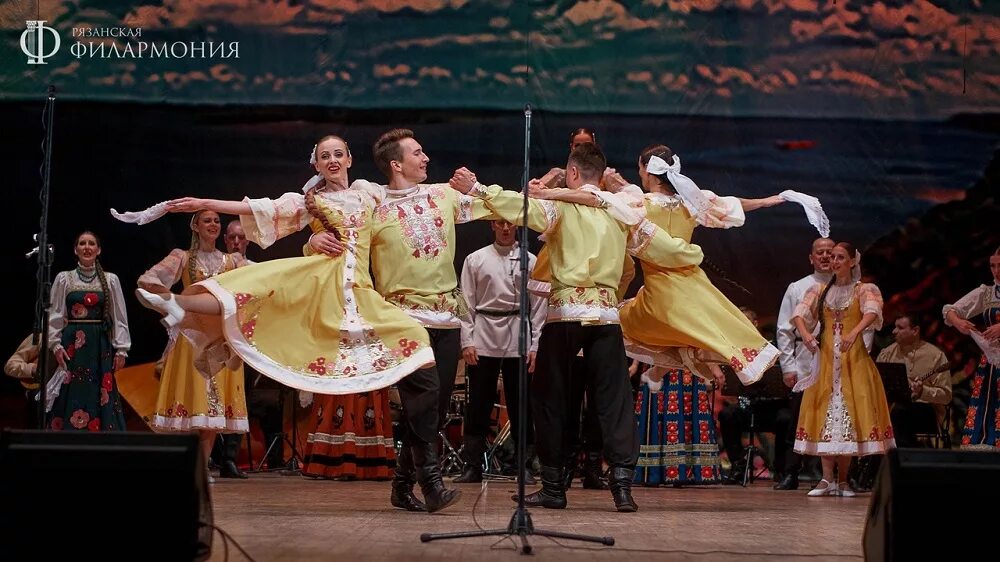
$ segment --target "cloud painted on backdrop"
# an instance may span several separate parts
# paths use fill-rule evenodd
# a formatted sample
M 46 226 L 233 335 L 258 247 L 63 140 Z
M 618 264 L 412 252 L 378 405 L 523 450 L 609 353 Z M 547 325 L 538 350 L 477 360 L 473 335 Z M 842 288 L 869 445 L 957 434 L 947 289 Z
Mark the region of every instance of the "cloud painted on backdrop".
M 26 19 L 36 19 L 33 3 L 0 2 L 0 48 L 16 56 L 2 56 L 0 98 L 12 99 L 34 96 L 52 82 L 70 97 L 187 103 L 299 104 L 353 107 L 519 107 L 526 98 L 547 109 L 594 112 L 881 117 L 937 117 L 960 111 L 1000 110 L 1000 2 L 967 2 L 824 0 L 582 0 L 575 2 L 439 0 L 169 0 L 141 3 L 112 0 L 81 0 L 44 4 L 41 16 L 61 32 L 64 47 L 44 65 L 27 65 L 18 43 Z M 142 42 L 239 42 L 239 58 L 75 58 L 70 50 L 73 29 L 121 27 L 142 28 Z M 136 38 L 83 39 L 122 49 Z

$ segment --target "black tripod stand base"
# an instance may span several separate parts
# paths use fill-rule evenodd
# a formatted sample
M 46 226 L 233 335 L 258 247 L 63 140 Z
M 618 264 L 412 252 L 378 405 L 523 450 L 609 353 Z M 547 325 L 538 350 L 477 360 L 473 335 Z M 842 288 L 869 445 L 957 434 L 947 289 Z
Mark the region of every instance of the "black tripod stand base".
M 612 546 L 616 543 L 614 537 L 601 537 L 552 531 L 534 528 L 530 514 L 526 509 L 519 507 L 514 513 L 507 528 L 445 533 L 425 533 L 420 536 L 421 542 L 429 542 L 433 540 L 478 537 L 516 535 L 522 540 L 521 553 L 531 555 L 532 547 L 526 538 L 530 535 L 598 543 L 607 546 Z

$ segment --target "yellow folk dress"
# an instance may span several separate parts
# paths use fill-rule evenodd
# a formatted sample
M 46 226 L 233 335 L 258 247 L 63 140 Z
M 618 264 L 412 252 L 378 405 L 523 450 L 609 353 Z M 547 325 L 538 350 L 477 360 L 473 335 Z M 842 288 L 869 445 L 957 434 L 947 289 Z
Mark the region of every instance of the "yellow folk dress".
M 688 369 L 697 366 L 683 350 L 693 348 L 713 353 L 709 357 L 729 363 L 744 384 L 755 382 L 778 360 L 779 351 L 766 340 L 739 309 L 713 285 L 699 265 L 680 268 L 665 268 L 643 261 L 644 285 L 635 297 L 622 305 L 620 315 L 628 355 L 644 363 L 677 368 L 679 358 Z M 726 228 L 743 224 L 744 217 L 741 205 L 734 197 L 718 197 L 707 191 L 702 191 L 713 206 L 701 216 L 695 217 L 679 198 L 661 193 L 646 193 L 645 202 L 647 219 L 672 236 L 690 242 L 694 229 L 698 225 Z
M 195 366 L 198 353 L 190 341 L 176 333 L 172 333 L 164 358 L 154 413 L 148 421 L 155 431 L 184 431 L 198 429 L 207 429 L 228 432 L 245 432 L 249 430 L 244 386 L 244 375 L 242 365 L 234 369 L 223 368 L 209 378 L 199 373 Z M 174 251 L 139 278 L 139 285 L 145 288 L 160 287 L 160 291 L 168 289 L 180 279 L 185 287 L 210 278 L 214 275 L 233 270 L 245 264 L 245 259 L 239 254 L 224 254 L 216 250 L 212 255 L 203 252 Z M 208 265 L 210 257 L 222 262 L 217 268 Z
M 857 283 L 852 285 L 833 287 L 822 305 L 823 327 L 820 337 L 818 368 L 811 385 L 804 389 L 793 450 L 799 453 L 813 455 L 867 455 L 884 453 L 895 445 L 887 401 L 879 373 L 860 336 L 854 342 L 847 353 L 840 353 L 841 336 L 851 331 L 867 313 L 876 314 L 875 329 L 881 328 L 882 299 L 877 286 L 870 284 Z M 796 309 L 795 316 L 801 317 L 810 329 L 817 323 L 816 306 L 824 286 L 817 284 L 808 291 Z
M 290 387 L 321 394 L 340 395 L 365 392 L 390 386 L 414 371 L 435 361 L 426 330 L 374 290 L 369 272 L 369 256 L 373 224 L 373 213 L 380 195 L 376 190 L 354 189 L 318 192 L 315 196 L 316 207 L 337 230 L 348 249 L 339 257 L 320 255 L 267 261 L 235 270 L 192 286 L 187 292 L 209 291 L 220 301 L 223 311 L 222 334 L 218 322 L 192 315 L 182 323 L 182 332 L 209 356 L 210 368 L 215 368 L 219 361 L 210 357 L 220 348 L 228 348 L 262 374 Z M 264 247 L 307 226 L 318 232 L 325 227 L 309 213 L 302 193 L 288 193 L 277 199 L 248 200 L 254 215 L 240 217 L 248 238 Z

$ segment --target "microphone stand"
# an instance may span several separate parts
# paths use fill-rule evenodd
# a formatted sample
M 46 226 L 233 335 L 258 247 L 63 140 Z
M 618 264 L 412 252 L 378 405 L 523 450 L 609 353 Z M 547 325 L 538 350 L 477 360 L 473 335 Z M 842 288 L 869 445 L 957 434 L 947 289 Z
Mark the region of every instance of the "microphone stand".
M 519 408 L 517 414 L 518 424 L 516 446 L 516 459 L 518 470 L 517 506 L 507 527 L 503 528 L 443 533 L 423 533 L 420 538 L 422 542 L 444 539 L 495 536 L 516 536 L 521 539 L 521 554 L 532 554 L 532 546 L 528 541 L 528 536 L 532 535 L 600 543 L 609 546 L 614 546 L 615 538 L 582 535 L 535 528 L 525 503 L 525 487 L 523 473 L 526 462 L 525 448 L 527 416 L 527 395 L 528 354 L 531 330 L 529 293 L 527 287 L 529 275 L 528 226 L 529 197 L 528 191 L 530 143 L 531 107 L 529 103 L 524 109 L 525 127 L 522 183 L 523 191 L 522 223 L 520 227 L 519 259 L 521 276 L 519 291 L 519 329 L 518 342 L 520 355 L 518 381 Z
M 39 382 L 37 413 L 38 417 L 37 422 L 39 429 L 46 429 L 47 373 L 49 368 L 48 335 L 51 287 L 51 267 L 53 259 L 53 249 L 48 240 L 48 220 L 50 185 L 53 123 L 55 100 L 55 87 L 50 84 L 43 112 L 45 135 L 43 147 L 43 161 L 41 169 L 42 184 L 40 193 L 41 213 L 39 224 L 39 233 L 33 236 L 37 246 L 25 255 L 27 259 L 37 254 L 35 314 L 32 344 L 40 346 L 36 371 L 36 378 Z

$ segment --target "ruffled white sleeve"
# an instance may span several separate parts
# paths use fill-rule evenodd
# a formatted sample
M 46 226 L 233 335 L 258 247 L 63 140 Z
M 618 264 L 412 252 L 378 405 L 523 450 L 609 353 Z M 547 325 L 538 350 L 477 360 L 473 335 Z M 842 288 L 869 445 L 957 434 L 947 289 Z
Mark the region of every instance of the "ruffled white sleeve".
M 790 321 L 797 317 L 802 319 L 810 333 L 818 322 L 818 304 L 819 297 L 823 289 L 823 285 L 819 284 L 815 284 L 807 290 L 800 303 L 795 308 Z
M 863 315 L 869 313 L 873 314 L 877 317 L 870 327 L 876 330 L 882 329 L 883 319 L 882 313 L 883 307 L 883 299 L 879 289 L 876 285 L 868 283 L 864 283 L 859 286 L 858 293 L 859 304 Z
M 745 212 L 738 198 L 718 196 L 714 192 L 707 190 L 700 190 L 702 198 L 693 205 L 686 201 L 686 205 L 699 225 L 714 228 L 721 228 L 725 229 L 743 226 L 746 219 Z M 691 210 L 694 205 L 696 210 Z
M 51 351 L 61 347 L 61 333 L 66 324 L 66 298 L 70 272 L 64 271 L 57 274 L 53 282 L 50 294 L 50 300 L 48 346 Z
M 253 215 L 241 215 L 240 221 L 248 239 L 263 248 L 267 248 L 279 239 L 302 230 L 311 222 L 312 216 L 306 207 L 304 195 L 299 193 L 286 193 L 277 199 L 262 198 L 258 199 L 243 198 L 243 201 L 249 204 Z
M 138 286 L 146 290 L 157 293 L 168 292 L 181 278 L 183 270 L 187 263 L 187 252 L 179 249 L 174 249 L 162 260 L 141 275 L 138 280 Z
M 131 342 L 125 301 L 119 278 L 115 274 L 105 272 L 109 287 L 111 302 L 113 323 L 112 332 L 112 345 L 118 353 L 127 354 L 131 346 Z
M 359 191 L 372 200 L 373 206 L 381 205 L 385 198 L 386 188 L 383 186 L 367 180 L 360 179 L 355 181 L 351 184 L 350 189 Z
M 945 305 L 942 311 L 946 325 L 952 325 L 948 318 L 948 312 L 954 310 L 959 317 L 964 319 L 968 319 L 982 313 L 986 309 L 987 296 L 993 288 L 992 286 L 982 285 L 967 294 L 953 304 Z

